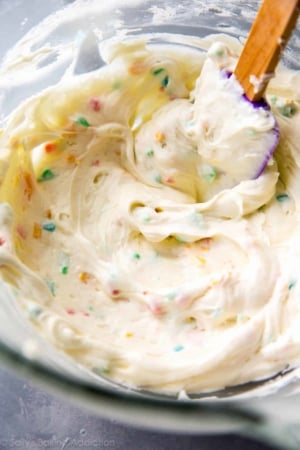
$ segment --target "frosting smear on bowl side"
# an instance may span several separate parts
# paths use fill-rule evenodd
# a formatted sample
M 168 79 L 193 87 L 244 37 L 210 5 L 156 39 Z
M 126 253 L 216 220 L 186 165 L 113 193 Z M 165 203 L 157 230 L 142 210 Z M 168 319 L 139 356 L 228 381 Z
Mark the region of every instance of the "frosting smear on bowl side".
M 300 156 L 299 102 L 300 94 L 300 75 L 282 68 L 269 86 L 268 97 L 273 113 L 264 106 L 255 108 L 242 97 L 242 93 L 233 78 L 228 76 L 236 64 L 238 54 L 222 42 L 214 43 L 207 53 L 160 45 L 146 45 L 140 39 L 111 45 L 104 66 L 87 74 L 66 78 L 22 103 L 11 115 L 0 137 L 0 252 L 1 276 L 17 295 L 19 305 L 48 340 L 89 369 L 129 386 L 167 392 L 198 392 L 218 389 L 271 376 L 300 363 L 300 314 L 298 268 L 300 257 L 299 204 Z M 278 140 L 278 122 L 282 138 L 272 158 Z

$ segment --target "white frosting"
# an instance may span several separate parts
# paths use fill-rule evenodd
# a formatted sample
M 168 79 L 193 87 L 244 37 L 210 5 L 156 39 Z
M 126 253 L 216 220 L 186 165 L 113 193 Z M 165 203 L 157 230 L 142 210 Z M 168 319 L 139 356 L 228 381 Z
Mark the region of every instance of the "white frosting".
M 169 392 L 196 392 L 221 388 L 271 376 L 300 361 L 298 260 L 300 256 L 299 209 L 299 134 L 297 104 L 299 97 L 300 76 L 283 71 L 271 84 L 273 111 L 280 125 L 282 140 L 274 158 L 260 177 L 254 179 L 257 168 L 257 157 L 273 143 L 274 117 L 263 109 L 256 110 L 240 98 L 241 92 L 233 79 L 220 74 L 220 69 L 232 70 L 237 56 L 222 44 L 214 44 L 205 58 L 196 51 L 156 46 L 147 47 L 139 41 L 128 44 L 120 43 L 106 49 L 108 64 L 98 71 L 76 77 L 67 76 L 59 83 L 20 105 L 11 117 L 1 136 L 0 187 L 0 260 L 2 278 L 20 292 L 18 302 L 39 330 L 56 346 L 96 373 L 102 373 L 128 385 Z M 221 168 L 227 176 L 220 176 Z
M 250 83 L 253 85 L 254 89 L 254 93 L 256 94 L 262 91 L 267 83 L 274 77 L 274 73 L 264 73 L 264 74 L 259 77 L 259 78 L 252 74 L 249 78 Z

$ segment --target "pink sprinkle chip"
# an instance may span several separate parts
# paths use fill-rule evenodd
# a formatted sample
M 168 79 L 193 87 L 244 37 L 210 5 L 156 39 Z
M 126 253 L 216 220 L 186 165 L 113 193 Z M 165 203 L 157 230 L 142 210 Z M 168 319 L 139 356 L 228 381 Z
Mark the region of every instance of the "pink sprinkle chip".
M 22 239 L 26 239 L 27 235 L 27 233 L 25 229 L 22 225 L 18 225 L 20 226 L 17 226 L 16 231 L 18 234 Z
M 171 184 L 172 184 L 174 183 L 174 179 L 169 177 L 169 178 L 166 179 L 166 183 Z
M 97 98 L 92 98 L 90 101 L 90 105 L 93 111 L 98 112 L 101 110 L 101 101 Z
M 162 316 L 165 312 L 162 306 L 158 304 L 153 304 L 149 306 L 151 307 L 150 308 L 154 315 L 157 316 Z

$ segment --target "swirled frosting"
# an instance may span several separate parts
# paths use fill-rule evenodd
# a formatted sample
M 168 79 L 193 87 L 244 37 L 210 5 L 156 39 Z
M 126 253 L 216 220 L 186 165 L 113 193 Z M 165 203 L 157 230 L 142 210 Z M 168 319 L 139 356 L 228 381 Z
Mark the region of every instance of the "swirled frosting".
M 269 86 L 268 99 L 281 130 L 281 140 L 275 155 L 261 175 L 244 179 L 241 173 L 245 159 L 252 158 L 252 146 L 258 152 L 269 151 L 262 136 L 274 128 L 274 117 L 263 108 L 253 109 L 249 103 L 240 99 L 241 93 L 226 72 L 234 70 L 237 54 L 222 43 L 214 44 L 207 54 L 173 47 L 147 46 L 139 40 L 112 45 L 101 70 L 66 78 L 23 103 L 14 111 L 0 138 L 0 245 L 1 276 L 12 289 L 20 306 L 44 336 L 56 346 L 93 371 L 128 385 L 167 392 L 212 390 L 268 377 L 300 362 L 300 314 L 298 268 L 300 257 L 299 202 L 300 177 L 299 74 L 282 69 Z

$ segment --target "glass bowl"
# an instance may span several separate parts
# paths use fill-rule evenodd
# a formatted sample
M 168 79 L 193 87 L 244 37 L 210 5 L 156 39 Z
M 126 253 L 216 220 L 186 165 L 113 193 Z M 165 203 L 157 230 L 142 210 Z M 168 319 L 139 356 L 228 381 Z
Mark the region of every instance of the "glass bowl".
M 298 369 L 292 370 L 268 380 L 249 383 L 209 394 L 173 397 L 125 387 L 89 372 L 61 353 L 44 340 L 30 324 L 26 322 L 5 285 L 1 283 L 0 300 L 0 359 L 3 365 L 12 369 L 51 390 L 98 414 L 140 426 L 186 433 L 203 433 L 238 432 L 261 438 L 286 448 L 299 448 L 300 434 L 297 430 L 300 420 Z M 99 5 L 96 0 L 76 1 L 50 0 L 42 3 L 38 0 L 0 0 L 0 55 L 5 64 L 17 57 L 16 50 L 10 50 L 22 37 L 22 43 L 17 52 L 37 52 L 37 76 L 34 80 L 27 78 L 27 65 L 23 65 L 21 70 L 13 66 L 8 77 L 0 72 L 0 123 L 4 123 L 10 112 L 22 101 L 59 80 L 71 65 L 77 74 L 94 70 L 103 64 L 98 50 L 99 44 L 114 38 L 125 39 L 142 36 L 149 42 L 163 42 L 184 43 L 184 36 L 204 37 L 211 34 L 225 33 L 244 41 L 257 10 L 260 1 L 183 0 L 179 3 L 168 0 L 127 0 L 126 6 L 122 0 L 112 0 Z M 296 31 L 284 53 L 284 64 L 291 68 L 300 69 L 299 55 L 300 33 Z M 29 48 L 25 34 L 35 26 L 36 40 L 35 48 Z M 49 14 L 55 14 L 54 19 L 57 25 L 49 30 Z M 79 16 L 73 14 L 79 3 L 82 12 Z M 44 46 L 48 48 L 46 55 L 38 50 Z M 67 18 L 62 25 L 61 20 Z

